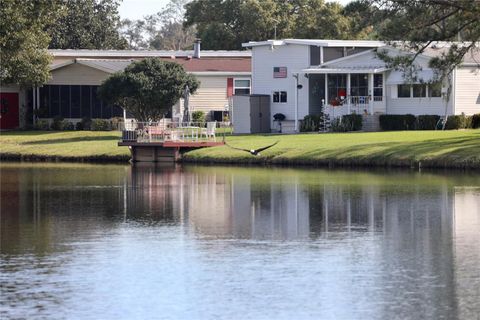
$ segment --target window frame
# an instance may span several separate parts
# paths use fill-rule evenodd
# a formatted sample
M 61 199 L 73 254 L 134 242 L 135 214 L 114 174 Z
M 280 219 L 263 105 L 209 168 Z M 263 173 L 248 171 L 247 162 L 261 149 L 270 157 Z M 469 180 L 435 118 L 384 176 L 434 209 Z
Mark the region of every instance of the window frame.
M 441 82 L 438 82 L 434 83 L 428 84 L 427 89 L 427 97 L 430 98 L 441 98 L 442 96 L 442 84 Z M 433 88 L 435 85 L 439 86 L 438 90 L 439 95 L 435 95 L 435 96 L 432 95 L 433 89 Z
M 427 84 L 423 83 L 415 83 L 411 85 L 411 98 L 426 98 L 427 96 Z M 416 93 L 416 88 L 420 88 L 421 90 L 421 92 L 420 93 L 424 95 L 415 95 Z
M 272 103 L 284 104 L 288 103 L 288 92 L 285 90 L 277 90 L 272 92 Z M 282 101 L 282 93 L 284 93 L 285 101 Z M 275 96 L 277 95 L 278 97 L 278 101 L 275 101 Z
M 237 95 L 236 90 L 239 89 L 244 89 L 242 90 L 248 89 L 249 91 L 249 93 L 245 95 L 250 95 L 251 93 L 251 78 L 233 78 L 233 95 Z M 249 81 L 249 86 L 247 87 L 241 86 L 237 87 L 236 84 L 236 82 L 237 80 L 242 81 Z
M 412 96 L 412 86 L 409 84 L 397 84 L 397 98 L 404 99 L 413 97 Z M 400 89 L 401 86 L 409 87 L 408 88 L 409 95 L 407 96 L 402 96 L 401 97 L 400 92 L 403 92 Z
M 374 100 L 375 101 L 383 101 L 384 91 L 384 82 L 385 78 L 383 73 L 376 73 L 374 74 L 373 75 L 373 88 L 372 92 Z M 377 76 L 381 77 L 381 86 L 376 86 L 375 77 Z M 376 91 L 379 90 L 381 90 L 382 95 L 376 95 Z M 379 97 L 383 99 L 376 99 L 374 98 L 379 98 Z

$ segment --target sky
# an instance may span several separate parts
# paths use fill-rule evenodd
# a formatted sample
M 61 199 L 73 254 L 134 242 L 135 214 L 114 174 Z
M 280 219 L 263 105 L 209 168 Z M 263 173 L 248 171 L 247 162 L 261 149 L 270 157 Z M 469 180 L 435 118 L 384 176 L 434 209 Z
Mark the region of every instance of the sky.
M 170 0 L 123 0 L 119 8 L 119 14 L 122 19 L 140 19 L 144 16 L 156 13 L 162 9 Z M 336 0 L 344 5 L 352 0 Z M 332 0 L 326 0 L 329 1 L 334 1 Z

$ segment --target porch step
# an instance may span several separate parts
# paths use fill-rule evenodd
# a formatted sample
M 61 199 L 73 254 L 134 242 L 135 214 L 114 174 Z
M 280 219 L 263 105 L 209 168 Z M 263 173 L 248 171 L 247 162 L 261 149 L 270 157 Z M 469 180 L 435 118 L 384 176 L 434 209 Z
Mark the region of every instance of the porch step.
M 362 118 L 362 130 L 367 132 L 371 132 L 380 131 L 380 128 L 379 115 L 363 115 Z

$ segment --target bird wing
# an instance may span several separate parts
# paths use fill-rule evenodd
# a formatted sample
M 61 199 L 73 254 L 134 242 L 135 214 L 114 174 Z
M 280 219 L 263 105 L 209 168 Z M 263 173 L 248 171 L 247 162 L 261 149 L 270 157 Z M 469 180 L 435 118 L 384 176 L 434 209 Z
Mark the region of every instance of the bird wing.
M 226 145 L 231 148 L 237 150 L 244 151 L 249 153 L 252 151 L 250 150 L 240 148 L 234 147 L 230 145 L 226 142 L 225 143 Z
M 270 145 L 260 148 L 255 150 L 257 153 L 263 151 L 276 145 L 276 143 L 277 145 L 279 141 L 276 141 L 276 142 Z

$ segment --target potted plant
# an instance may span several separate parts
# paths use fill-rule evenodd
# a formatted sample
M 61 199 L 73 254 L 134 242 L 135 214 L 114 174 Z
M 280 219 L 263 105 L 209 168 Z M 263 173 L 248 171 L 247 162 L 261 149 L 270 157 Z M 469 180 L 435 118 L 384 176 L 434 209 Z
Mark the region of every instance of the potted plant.
M 283 121 L 287 118 L 286 117 L 284 114 L 280 113 L 275 113 L 273 117 L 274 121 L 278 123 L 279 131 L 279 133 L 282 133 L 282 125 L 281 121 Z

